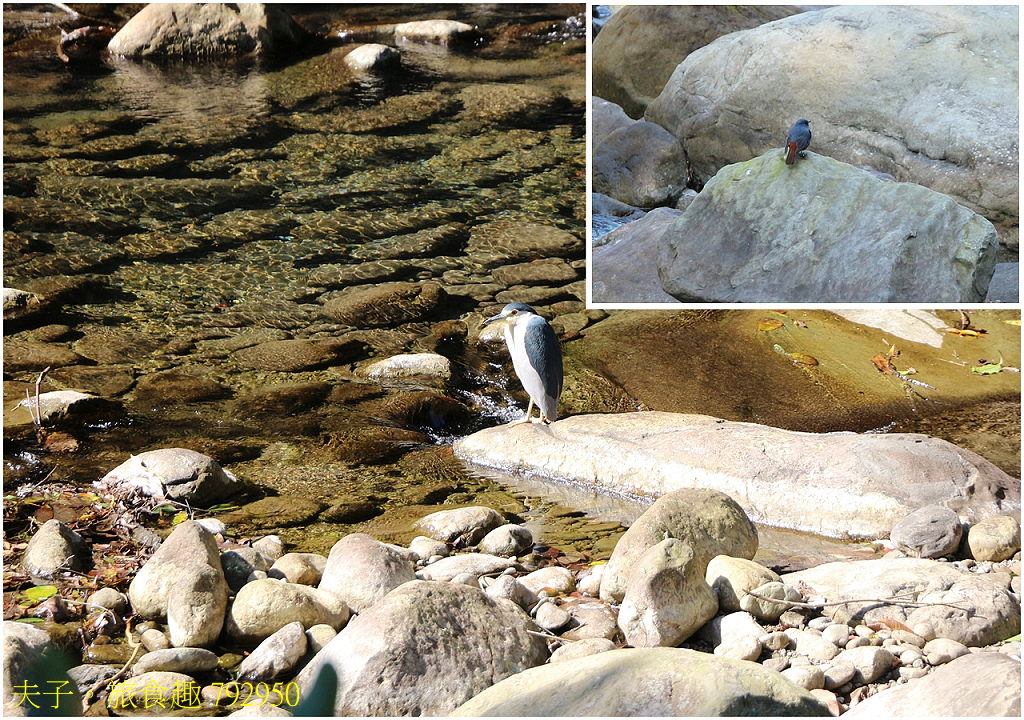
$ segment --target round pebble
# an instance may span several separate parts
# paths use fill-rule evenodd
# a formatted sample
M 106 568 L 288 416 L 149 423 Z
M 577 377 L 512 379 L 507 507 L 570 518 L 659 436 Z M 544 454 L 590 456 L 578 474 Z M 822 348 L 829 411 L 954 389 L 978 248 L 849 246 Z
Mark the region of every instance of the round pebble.
M 936 638 L 935 631 L 932 625 L 928 623 L 919 623 L 914 625 L 913 630 L 914 634 L 924 639 L 927 642 Z
M 820 668 L 812 665 L 802 665 L 792 666 L 781 672 L 782 675 L 795 684 L 807 690 L 822 689 L 825 687 L 825 680 L 824 675 Z
M 156 629 L 148 629 L 141 635 L 141 642 L 147 650 L 152 651 L 162 650 L 170 648 L 170 643 L 166 635 L 162 632 Z
M 852 664 L 843 662 L 834 664 L 829 666 L 823 670 L 823 674 L 825 683 L 824 688 L 831 690 L 837 690 L 851 681 L 856 673 L 856 669 Z
M 911 680 L 921 678 L 928 674 L 927 670 L 923 668 L 912 667 L 908 666 L 903 666 L 899 668 L 899 674 L 902 679 Z
M 769 650 L 776 651 L 782 650 L 788 647 L 790 643 L 790 637 L 784 632 L 778 631 L 762 635 L 759 639 L 762 645 Z
M 840 648 L 845 647 L 850 638 L 850 629 L 848 625 L 844 624 L 832 624 L 822 629 L 822 637 Z
M 118 613 L 123 613 L 127 608 L 127 600 L 123 594 L 112 588 L 102 588 L 89 596 L 86 604 L 87 610 L 108 609 Z
M 829 617 L 819 616 L 808 621 L 807 627 L 812 630 L 822 631 L 829 626 L 833 625 L 833 621 Z

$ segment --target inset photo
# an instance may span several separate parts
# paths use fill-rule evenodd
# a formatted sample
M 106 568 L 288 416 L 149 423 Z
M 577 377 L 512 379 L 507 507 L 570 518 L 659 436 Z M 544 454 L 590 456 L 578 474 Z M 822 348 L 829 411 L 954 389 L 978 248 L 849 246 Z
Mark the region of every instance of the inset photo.
M 602 308 L 639 304 L 770 303 L 810 304 L 1019 302 L 1019 155 L 1018 8 L 1014 6 L 841 6 L 802 10 L 795 6 L 594 6 L 591 115 L 591 303 Z

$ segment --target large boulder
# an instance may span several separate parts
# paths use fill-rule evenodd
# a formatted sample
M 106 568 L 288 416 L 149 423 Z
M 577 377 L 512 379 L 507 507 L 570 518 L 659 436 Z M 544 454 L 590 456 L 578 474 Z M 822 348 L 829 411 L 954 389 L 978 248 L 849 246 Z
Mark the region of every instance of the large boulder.
M 154 3 L 146 6 L 126 24 L 110 41 L 108 49 L 111 54 L 138 57 L 166 55 L 189 56 L 203 56 L 229 54 L 266 54 L 295 46 L 306 38 L 306 34 L 281 7 L 260 3 L 227 4 L 219 3 Z
M 987 652 L 968 654 L 936 669 L 923 678 L 879 692 L 849 709 L 844 717 L 884 718 L 893 717 L 904 717 L 911 714 L 921 717 L 1019 717 L 1021 713 L 1021 671 L 1020 660 L 1001 653 Z
M 21 563 L 26 572 L 32 577 L 42 581 L 54 580 L 62 571 L 81 571 L 87 568 L 91 554 L 91 549 L 87 542 L 77 533 L 56 519 L 50 518 L 34 534 L 27 544 Z
M 634 568 L 650 549 L 668 538 L 682 540 L 689 545 L 694 557 L 684 562 L 690 582 L 699 582 L 705 585 L 705 575 L 709 562 L 719 554 L 749 559 L 753 557 L 758 548 L 758 537 L 756 528 L 735 500 L 718 491 L 698 488 L 686 488 L 666 493 L 638 518 L 619 540 L 604 570 L 600 591 L 601 598 L 608 602 L 621 602 L 633 580 Z
M 593 248 L 590 270 L 594 303 L 678 303 L 676 299 L 665 291 L 661 284 L 656 263 L 651 260 L 657 258 L 660 251 L 660 238 L 683 213 L 671 208 L 656 208 L 638 220 L 624 224 L 607 233 L 602 239 L 604 243 Z
M 415 580 L 400 587 L 353 619 L 296 678 L 302 698 L 310 695 L 322 671 L 334 674 L 338 683 L 332 710 L 334 715 L 444 715 L 498 681 L 544 662 L 549 655 L 544 640 L 528 633 L 538 629 L 527 615 L 511 601 L 491 598 L 478 589 L 462 585 Z
M 818 700 L 777 673 L 752 662 L 732 660 L 690 650 L 673 648 L 648 648 L 644 649 L 619 649 L 526 670 L 489 688 L 461 706 L 452 715 L 459 716 L 655 716 L 719 717 L 743 715 L 756 716 L 825 716 L 829 713 Z
M 318 587 L 321 591 L 329 592 L 345 601 L 351 610 L 359 612 L 372 605 L 401 584 L 415 579 L 415 571 L 411 562 L 397 550 L 363 533 L 353 533 L 342 538 L 332 547 Z
M 678 646 L 715 615 L 718 609 L 718 598 L 699 572 L 693 567 L 697 562 L 694 552 L 688 543 L 674 538 L 669 538 L 647 550 L 633 565 L 618 617 L 618 623 L 629 645 L 636 647 Z
M 166 448 L 133 455 L 126 461 L 106 474 L 96 485 L 105 488 L 136 489 L 148 496 L 161 499 L 166 498 L 205 507 L 231 495 L 238 489 L 239 483 L 232 473 L 222 468 L 214 459 L 195 451 L 181 448 Z
M 592 169 L 594 190 L 630 205 L 647 208 L 673 202 L 685 189 L 687 178 L 686 158 L 682 144 L 662 127 L 654 123 L 636 122 L 611 132 L 593 151 Z
M 661 94 L 646 108 L 646 119 L 660 124 L 683 142 L 695 174 L 705 182 L 727 164 L 743 161 L 783 144 L 787 131 L 798 116 L 811 120 L 812 150 L 854 165 L 863 165 L 946 194 L 995 222 L 1016 225 L 1018 214 L 1018 8 L 1014 6 L 841 6 L 800 14 L 720 38 L 688 56 L 674 71 Z
M 781 148 L 747 161 L 723 167 L 661 238 L 658 264 L 662 287 L 681 301 L 741 302 L 983 302 L 996 264 L 998 237 L 991 223 L 947 196 L 913 183 L 894 183 L 826 156 L 809 153 L 792 166 L 785 165 Z
M 628 115 L 635 118 L 642 117 L 647 105 L 659 95 L 678 64 L 689 54 L 719 37 L 736 31 L 755 27 L 796 13 L 798 9 L 792 6 L 669 5 L 662 6 L 623 6 L 609 18 L 593 42 L 593 95 L 620 104 Z
M 949 565 L 917 558 L 899 558 L 856 562 L 836 562 L 781 576 L 784 582 L 793 585 L 803 583 L 832 603 L 822 611 L 837 622 L 856 624 L 874 622 L 881 618 L 892 618 L 911 628 L 922 622 L 930 624 L 938 637 L 951 639 L 971 647 L 978 647 L 998 642 L 1019 633 L 1021 625 L 1020 602 L 1013 593 L 986 578 L 963 572 Z M 908 599 L 921 605 L 901 605 L 899 601 Z M 912 590 L 913 597 L 908 598 L 908 588 Z
M 225 633 L 230 640 L 245 645 L 257 645 L 290 623 L 300 622 L 305 630 L 323 623 L 339 631 L 349 621 L 350 611 L 345 602 L 331 593 L 315 588 L 267 578 L 253 581 L 243 586 L 228 609 L 224 627 Z
M 225 600 L 229 591 L 223 572 L 215 538 L 212 533 L 196 521 L 187 521 L 178 525 L 136 575 L 129 587 L 128 594 L 134 613 L 148 619 L 161 619 L 167 616 L 169 599 L 175 588 L 184 578 L 194 576 L 201 568 L 210 570 L 216 578 L 211 584 L 220 586 Z M 208 588 L 212 582 L 204 581 L 201 586 Z
M 918 507 L 940 504 L 973 521 L 1020 510 L 1020 482 L 976 454 L 933 437 L 915 434 L 800 433 L 749 423 L 730 422 L 706 416 L 651 412 L 575 416 L 544 426 L 495 427 L 474 433 L 455 444 L 455 454 L 467 461 L 513 473 L 528 473 L 612 493 L 656 497 L 683 488 L 717 489 L 734 499 L 754 522 L 839 538 L 872 539 L 888 535 L 892 528 Z

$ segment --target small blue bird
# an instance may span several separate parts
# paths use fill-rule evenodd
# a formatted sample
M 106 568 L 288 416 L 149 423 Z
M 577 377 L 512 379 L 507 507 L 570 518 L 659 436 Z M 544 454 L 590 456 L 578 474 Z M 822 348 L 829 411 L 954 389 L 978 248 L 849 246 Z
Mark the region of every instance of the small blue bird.
M 512 359 L 515 372 L 530 397 L 530 401 L 525 417 L 509 424 L 514 425 L 529 422 L 549 423 L 557 419 L 557 410 L 563 384 L 563 367 L 560 345 L 552 327 L 528 305 L 521 303 L 510 303 L 504 307 L 500 313 L 486 320 L 484 325 L 504 319 L 504 338 Z M 531 417 L 534 404 L 538 407 L 540 414 L 539 420 Z
M 795 163 L 797 152 L 803 157 L 803 151 L 809 147 L 811 140 L 811 133 L 808 120 L 801 118 L 794 125 L 789 132 L 787 139 L 787 151 L 786 164 L 791 165 Z

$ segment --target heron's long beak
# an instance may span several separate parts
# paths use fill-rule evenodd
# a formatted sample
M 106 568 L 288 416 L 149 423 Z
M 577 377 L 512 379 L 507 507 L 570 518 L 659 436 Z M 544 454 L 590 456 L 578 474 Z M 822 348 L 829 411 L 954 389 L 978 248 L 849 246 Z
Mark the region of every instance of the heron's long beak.
M 504 319 L 506 317 L 502 312 L 496 315 L 489 318 L 482 323 L 482 326 L 485 326 L 495 321 Z

